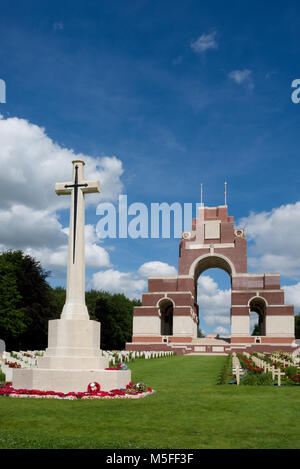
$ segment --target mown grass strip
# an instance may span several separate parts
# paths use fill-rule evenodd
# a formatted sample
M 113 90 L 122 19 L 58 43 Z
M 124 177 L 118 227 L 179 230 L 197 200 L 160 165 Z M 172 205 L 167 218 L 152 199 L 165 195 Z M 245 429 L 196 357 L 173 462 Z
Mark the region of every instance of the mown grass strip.
M 281 448 L 300 449 L 299 406 L 299 387 L 252 386 L 217 386 L 218 378 L 226 360 L 225 356 L 177 356 L 148 360 L 138 360 L 130 364 L 133 382 L 142 381 L 157 391 L 154 395 L 139 400 L 87 401 L 65 401 L 41 399 L 26 399 L 0 398 L 0 448 L 95 448 L 119 449 L 150 448 L 181 449 L 210 448 Z

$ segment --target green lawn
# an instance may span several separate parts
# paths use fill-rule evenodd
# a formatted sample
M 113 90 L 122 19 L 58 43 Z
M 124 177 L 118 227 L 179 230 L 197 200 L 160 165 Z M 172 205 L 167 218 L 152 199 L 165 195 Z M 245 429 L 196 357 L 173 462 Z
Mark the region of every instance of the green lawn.
M 0 397 L 0 448 L 93 448 L 122 449 L 143 448 L 156 449 L 249 448 L 253 449 L 300 448 L 300 388 L 295 386 L 260 386 L 256 387 L 227 385 L 216 385 L 217 378 L 226 357 L 205 356 L 177 356 L 150 360 L 140 359 L 130 364 L 133 382 L 143 381 L 157 391 L 155 394 L 139 400 L 115 400 L 105 401 L 97 400 L 71 401 L 39 399 L 17 399 Z

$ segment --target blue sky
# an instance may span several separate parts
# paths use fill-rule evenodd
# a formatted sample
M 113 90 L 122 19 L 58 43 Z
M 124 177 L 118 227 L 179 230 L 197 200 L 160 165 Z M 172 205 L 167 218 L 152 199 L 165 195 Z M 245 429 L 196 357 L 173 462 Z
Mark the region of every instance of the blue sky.
M 283 271 L 282 283 L 288 286 L 291 300 L 300 292 L 299 245 L 296 235 L 300 179 L 299 146 L 300 105 L 291 101 L 291 82 L 299 77 L 300 2 L 216 1 L 98 1 L 43 1 L 11 2 L 1 5 L 0 26 L 0 78 L 6 82 L 6 103 L 0 104 L 6 144 L 0 155 L 3 170 L 12 169 L 4 181 L 19 185 L 15 175 L 19 167 L 27 183 L 15 196 L 9 195 L 3 181 L 1 196 L 3 204 L 1 246 L 32 250 L 46 264 L 50 254 L 44 250 L 51 245 L 51 254 L 56 258 L 49 265 L 52 285 L 64 284 L 65 275 L 63 264 L 57 257 L 62 249 L 62 230 L 68 226 L 68 206 L 59 207 L 46 199 L 38 202 L 43 187 L 58 182 L 60 174 L 53 153 L 64 150 L 86 156 L 90 166 L 103 157 L 109 158 L 103 171 L 115 189 L 109 197 L 106 190 L 99 199 L 116 201 L 119 193 L 127 194 L 129 203 L 142 202 L 149 206 L 151 202 L 189 202 L 195 204 L 200 201 L 200 184 L 204 183 L 204 203 L 210 206 L 224 204 L 224 180 L 228 182 L 229 213 L 247 226 L 249 235 L 249 271 Z M 101 261 L 87 263 L 87 278 L 90 283 L 94 273 L 106 271 L 106 287 L 110 275 L 126 274 L 119 286 L 126 290 L 126 281 L 138 282 L 128 287 L 128 293 L 144 289 L 139 268 L 146 263 L 161 261 L 171 268 L 177 268 L 178 240 L 96 240 L 90 236 L 95 255 L 103 256 Z M 16 215 L 15 204 L 23 204 L 28 212 L 17 234 L 10 239 L 7 233 L 14 225 Z M 33 217 L 43 225 L 43 233 L 30 236 L 30 226 L 25 223 Z M 94 203 L 87 207 L 86 222 L 92 227 L 98 222 Z M 50 162 L 42 185 L 29 183 L 38 180 L 39 164 Z M 286 228 L 281 232 L 282 225 L 291 227 L 291 241 L 286 256 Z M 33 200 L 25 202 L 28 190 L 34 194 Z M 202 323 L 206 332 L 212 332 L 212 325 Z M 259 243 L 253 233 L 259 225 Z M 110 281 L 118 285 L 119 275 Z M 102 260 L 106 253 L 111 261 Z M 24 147 L 29 151 L 24 159 Z M 220 288 L 230 288 L 221 282 Z M 31 160 L 30 149 L 36 156 Z M 121 166 L 112 165 L 117 160 Z

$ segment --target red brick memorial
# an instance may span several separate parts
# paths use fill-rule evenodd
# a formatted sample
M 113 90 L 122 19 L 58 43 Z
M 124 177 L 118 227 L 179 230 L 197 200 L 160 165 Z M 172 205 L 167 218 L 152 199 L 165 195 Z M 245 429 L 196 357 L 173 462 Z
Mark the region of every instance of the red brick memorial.
M 228 216 L 227 205 L 215 207 L 204 207 L 202 203 L 198 209 L 197 218 L 193 219 L 191 231 L 182 233 L 179 249 L 178 275 L 166 277 L 149 277 L 148 282 L 148 292 L 143 293 L 141 306 L 134 308 L 132 343 L 126 343 L 126 350 L 173 350 L 177 353 L 226 353 L 239 350 L 256 351 L 271 351 L 276 350 L 293 351 L 295 346 L 294 327 L 294 306 L 284 304 L 284 292 L 280 285 L 280 273 L 253 274 L 247 272 L 247 242 L 244 229 L 235 228 L 233 216 Z M 229 339 L 223 339 L 207 337 L 203 339 L 197 339 L 198 322 L 197 282 L 200 275 L 208 268 L 221 268 L 229 274 L 231 281 L 231 335 Z M 260 336 L 250 336 L 250 311 L 258 313 Z

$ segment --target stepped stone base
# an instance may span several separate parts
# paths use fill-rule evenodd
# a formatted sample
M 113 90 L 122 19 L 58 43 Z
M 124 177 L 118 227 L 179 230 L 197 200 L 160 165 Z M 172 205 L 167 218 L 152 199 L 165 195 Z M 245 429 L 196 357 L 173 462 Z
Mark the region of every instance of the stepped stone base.
M 126 388 L 126 386 L 131 380 L 131 370 L 120 370 L 116 371 L 106 370 L 87 370 L 49 369 L 29 368 L 27 369 L 13 369 L 13 387 L 16 389 L 34 389 L 44 391 L 51 391 L 67 393 L 70 392 L 86 392 L 89 383 L 96 382 L 100 384 L 101 390 L 106 391 L 117 389 Z
M 46 356 L 38 359 L 38 368 L 45 369 L 90 369 L 95 370 L 107 368 L 109 366 L 108 359 L 101 357 L 77 356 Z
M 84 319 L 62 319 L 49 321 L 48 346 L 44 356 L 38 359 L 38 368 L 14 369 L 13 373 L 12 386 L 17 389 L 21 389 L 62 392 L 86 392 L 89 383 L 96 382 L 101 386 L 101 390 L 106 391 L 124 388 L 131 380 L 131 370 L 105 370 L 109 365 L 108 359 L 104 358 L 100 349 L 100 322 Z

